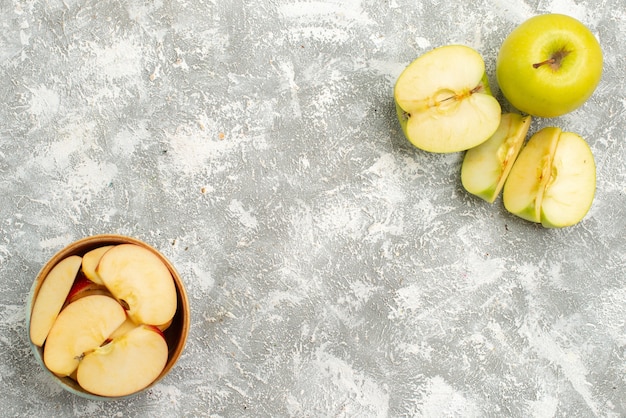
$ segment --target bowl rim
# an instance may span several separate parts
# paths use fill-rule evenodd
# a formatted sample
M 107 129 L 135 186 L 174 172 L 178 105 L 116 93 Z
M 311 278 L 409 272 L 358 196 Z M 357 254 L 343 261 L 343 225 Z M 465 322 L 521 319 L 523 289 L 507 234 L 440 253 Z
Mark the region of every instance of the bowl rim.
M 66 245 L 46 261 L 35 277 L 27 297 L 26 306 L 26 329 L 28 341 L 36 360 L 48 376 L 67 391 L 81 397 L 91 400 L 120 400 L 133 397 L 147 390 L 166 376 L 178 361 L 185 348 L 190 326 L 190 308 L 187 293 L 182 278 L 172 263 L 158 249 L 143 241 L 130 236 L 118 234 L 98 234 L 81 238 Z M 118 245 L 120 244 L 136 244 L 149 250 L 159 257 L 164 263 L 172 275 L 177 293 L 177 308 L 172 325 L 164 332 L 167 341 L 168 335 L 175 343 L 172 347 L 168 339 L 168 359 L 164 368 L 156 379 L 143 389 L 127 395 L 108 397 L 94 394 L 83 389 L 71 377 L 60 377 L 51 372 L 45 365 L 43 361 L 43 347 L 36 346 L 29 338 L 30 323 L 34 300 L 45 278 L 53 267 L 66 257 L 73 255 L 83 255 L 90 250 L 107 245 Z M 176 323 L 176 329 L 168 331 Z

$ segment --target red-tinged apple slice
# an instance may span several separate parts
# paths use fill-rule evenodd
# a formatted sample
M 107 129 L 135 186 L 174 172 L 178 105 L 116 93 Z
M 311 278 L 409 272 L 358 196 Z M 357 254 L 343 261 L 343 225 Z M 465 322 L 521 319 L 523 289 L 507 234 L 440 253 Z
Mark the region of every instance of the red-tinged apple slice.
M 168 329 L 172 323 L 173 321 L 173 319 L 170 319 L 169 321 L 163 324 L 156 325 L 156 326 L 159 330 L 164 331 Z
M 91 352 L 85 356 L 78 367 L 77 374 L 77 381 L 82 388 L 96 395 L 110 397 L 130 395 L 145 388 L 155 381 L 163 370 L 167 362 L 168 356 L 168 347 L 162 333 L 155 327 L 147 325 L 141 325 Z
M 505 184 L 503 192 L 503 202 L 506 209 L 510 212 L 524 219 L 534 222 L 541 222 L 541 208 L 544 192 L 551 175 L 553 158 L 558 142 L 561 130 L 555 127 L 546 127 L 534 134 L 521 151 L 510 172 Z
M 109 245 L 96 248 L 84 254 L 82 264 L 82 270 L 86 277 L 93 282 L 99 284 L 103 284 L 102 280 L 99 276 L 96 271 L 97 266 L 101 258 L 109 249 L 113 248 L 113 245 Z
M 69 256 L 61 261 L 53 267 L 44 280 L 35 299 L 30 320 L 30 336 L 32 343 L 38 346 L 42 346 L 48 335 L 64 304 L 80 268 L 81 262 L 81 256 Z
M 120 244 L 106 252 L 102 257 L 96 270 L 106 286 L 113 295 L 126 308 L 129 316 L 135 323 L 140 324 L 160 325 L 169 322 L 173 317 L 177 308 L 176 290 L 173 278 L 165 263 L 153 252 L 143 247 L 133 244 Z
M 108 290 L 104 285 L 95 283 L 90 280 L 84 276 L 84 274 L 79 273 L 70 290 L 68 295 L 64 307 L 71 303 L 83 297 L 96 294 L 112 296 Z
M 467 151 L 462 164 L 461 176 L 462 184 L 466 190 L 490 203 L 494 202 L 502 189 L 506 179 L 522 147 L 531 122 L 531 117 L 512 113 L 504 113 L 501 118 L 500 125 L 494 134 L 485 142 Z
M 114 299 L 108 296 L 100 295 L 90 295 L 79 299 L 65 307 L 58 316 L 50 331 L 44 347 L 43 359 L 46 366 L 50 371 L 60 376 L 68 376 L 76 369 L 80 360 L 86 353 L 99 347 L 115 329 L 121 325 L 126 318 L 126 313 L 120 304 Z
M 139 325 L 134 322 L 128 316 L 127 319 L 109 336 L 108 340 L 112 340 L 130 331 L 139 326 Z M 160 325 L 156 325 L 156 328 L 163 332 L 172 324 L 172 319 L 166 323 Z
M 138 325 L 132 321 L 128 316 L 125 321 L 109 336 L 108 340 L 112 340 L 121 336 L 134 329 L 138 327 Z

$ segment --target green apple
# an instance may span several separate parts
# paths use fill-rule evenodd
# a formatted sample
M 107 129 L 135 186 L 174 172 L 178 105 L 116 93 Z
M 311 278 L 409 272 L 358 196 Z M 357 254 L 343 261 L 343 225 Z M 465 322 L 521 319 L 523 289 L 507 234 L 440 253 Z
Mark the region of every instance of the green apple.
M 596 170 L 593 154 L 585 140 L 577 134 L 570 132 L 562 132 L 558 127 L 546 127 L 533 135 L 520 153 L 512 168 L 504 186 L 503 195 L 504 206 L 510 212 L 530 221 L 540 223 L 545 227 L 556 228 L 570 226 L 580 222 L 590 209 L 595 194 L 596 180 Z
M 399 120 L 403 131 L 408 140 L 415 146 L 426 151 L 445 153 L 463 151 L 476 146 L 485 141 L 494 133 L 500 122 L 501 108 L 497 100 L 492 96 L 487 80 L 484 61 L 480 54 L 472 48 L 461 45 L 449 45 L 436 48 L 420 56 L 405 68 L 397 80 L 394 89 L 394 99 Z
M 531 116 L 524 116 L 514 113 L 504 113 L 501 117 L 499 126 L 495 133 L 485 142 L 467 151 L 464 158 L 461 171 L 461 178 L 463 186 L 467 191 L 493 204 L 502 189 L 506 179 L 522 147 L 530 126 Z
M 556 117 L 572 111 L 582 105 L 593 93 L 601 79 L 603 64 L 603 57 L 600 45 L 596 38 L 584 24 L 574 18 L 560 14 L 546 14 L 532 17 L 517 27 L 507 36 L 500 48 L 496 64 L 496 75 L 499 86 L 505 98 L 518 110 L 538 117 Z

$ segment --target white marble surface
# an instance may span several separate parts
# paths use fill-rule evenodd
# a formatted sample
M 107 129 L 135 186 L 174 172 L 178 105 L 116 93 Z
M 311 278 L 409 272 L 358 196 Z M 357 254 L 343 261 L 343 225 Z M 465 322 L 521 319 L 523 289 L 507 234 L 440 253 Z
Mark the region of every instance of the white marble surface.
M 440 416 L 549 417 L 626 416 L 626 5 L 624 0 L 556 0 L 552 1 L 266 0 L 159 0 L 153 1 L 3 0 L 0 4 L 0 374 L 0 416 L 223 417 L 353 417 Z M 491 206 L 463 192 L 459 178 L 462 154 L 436 155 L 415 150 L 402 136 L 393 110 L 392 87 L 403 67 L 429 48 L 450 43 L 465 43 L 483 53 L 495 93 L 494 62 L 503 37 L 526 18 L 544 12 L 563 12 L 582 20 L 600 40 L 605 54 L 605 72 L 597 92 L 582 108 L 558 119 L 533 121 L 531 131 L 553 124 L 585 136 L 595 154 L 598 172 L 597 196 L 584 222 L 563 230 L 546 230 L 505 213 L 500 200 Z M 187 348 L 174 370 L 154 388 L 129 400 L 100 403 L 78 398 L 52 384 L 29 351 L 24 305 L 32 280 L 47 258 L 75 239 L 98 233 L 121 233 L 149 242 L 170 258 L 183 276 L 191 301 L 192 321 Z

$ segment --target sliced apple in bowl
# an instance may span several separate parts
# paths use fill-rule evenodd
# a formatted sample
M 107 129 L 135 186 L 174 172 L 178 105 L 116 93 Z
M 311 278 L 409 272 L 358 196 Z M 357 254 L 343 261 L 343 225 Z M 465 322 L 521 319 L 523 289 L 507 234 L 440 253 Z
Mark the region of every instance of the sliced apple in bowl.
M 497 100 L 492 96 L 485 71 L 484 60 L 476 50 L 463 45 L 447 45 L 432 50 L 422 55 L 409 64 L 397 79 L 394 89 L 394 99 L 399 121 L 406 138 L 415 146 L 426 151 L 445 153 L 461 151 L 477 146 L 488 139 L 496 130 L 499 124 L 501 113 L 501 108 Z
M 44 363 L 49 370 L 59 376 L 68 376 L 78 367 L 79 363 L 85 354 L 97 348 L 106 341 L 110 334 L 126 320 L 126 313 L 120 304 L 113 298 L 103 295 L 90 295 L 79 299 L 72 303 L 62 310 L 51 329 L 44 348 Z
M 177 306 L 176 289 L 171 273 L 161 259 L 151 251 L 141 246 L 132 244 L 121 244 L 107 251 L 100 260 L 96 269 L 97 274 L 112 294 L 127 310 L 129 317 L 138 324 L 162 325 L 173 319 Z
M 583 138 L 573 132 L 564 132 L 558 127 L 546 127 L 534 134 L 523 149 L 513 166 L 505 184 L 503 192 L 504 207 L 511 213 L 533 222 L 540 223 L 545 227 L 556 228 L 571 226 L 581 221 L 589 211 L 595 195 L 596 181 L 596 167 L 591 149 Z
M 77 255 L 70 255 L 56 264 L 45 277 L 34 300 L 29 327 L 31 341 L 38 346 L 43 345 L 69 294 L 81 265 L 82 258 Z
M 116 397 L 129 395 L 145 388 L 155 380 L 163 370 L 168 360 L 168 347 L 162 333 L 156 326 L 140 325 L 85 355 L 78 367 L 76 378 L 81 387 L 99 396 Z
M 523 145 L 530 126 L 531 117 L 513 113 L 504 113 L 501 118 L 499 126 L 494 134 L 485 142 L 467 151 L 462 164 L 461 175 L 462 185 L 466 190 L 490 203 L 495 201 L 503 187 L 510 171 Z
M 103 284 L 102 280 L 97 273 L 96 270 L 102 256 L 110 249 L 114 247 L 114 245 L 106 245 L 101 247 L 98 247 L 86 253 L 83 257 L 82 266 L 82 270 L 86 277 L 93 282 L 99 284 Z
M 99 400 L 131 396 L 157 382 L 170 371 L 182 353 L 187 338 L 190 322 L 189 306 L 183 282 L 172 264 L 154 248 L 136 239 L 119 235 L 97 235 L 74 242 L 53 256 L 44 266 L 33 283 L 27 305 L 27 327 L 38 338 L 31 338 L 31 347 L 37 360 L 64 389 L 88 399 Z M 111 388 L 118 376 L 129 376 L 130 372 L 140 374 Z M 97 364 L 103 364 L 107 368 L 96 375 Z M 89 358 L 81 374 L 77 370 Z M 125 352 L 131 357 L 124 360 Z M 110 386 L 102 386 L 108 380 Z

